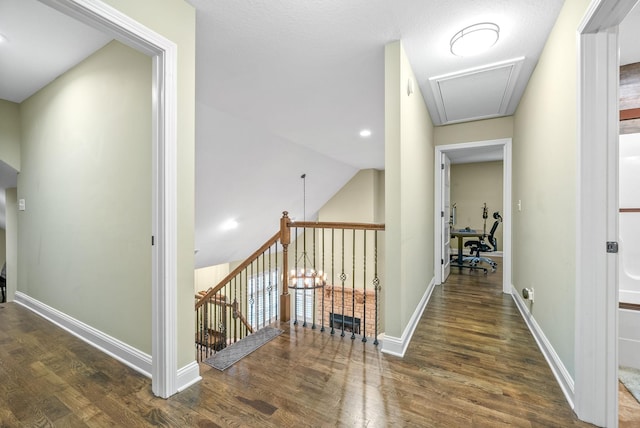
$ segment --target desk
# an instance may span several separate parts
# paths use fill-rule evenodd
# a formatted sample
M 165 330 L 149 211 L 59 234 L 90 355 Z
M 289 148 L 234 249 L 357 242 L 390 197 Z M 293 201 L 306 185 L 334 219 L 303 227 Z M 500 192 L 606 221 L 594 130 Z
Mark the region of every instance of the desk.
M 462 229 L 458 230 L 452 229 L 450 233 L 452 238 L 457 238 L 458 242 L 458 254 L 456 259 L 451 261 L 451 265 L 457 267 L 462 268 L 464 267 L 472 269 L 483 269 L 486 274 L 487 270 L 484 268 L 475 266 L 467 265 L 463 264 L 463 242 L 464 238 L 476 238 L 480 239 L 484 236 L 484 232 L 473 230 L 474 229 L 468 230 Z

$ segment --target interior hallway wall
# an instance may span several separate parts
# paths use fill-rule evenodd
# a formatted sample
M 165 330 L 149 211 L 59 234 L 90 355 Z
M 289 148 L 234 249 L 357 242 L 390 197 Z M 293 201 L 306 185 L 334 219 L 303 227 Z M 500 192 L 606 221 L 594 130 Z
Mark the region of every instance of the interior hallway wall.
M 528 308 L 570 376 L 575 378 L 575 354 L 576 242 L 577 140 L 578 59 L 577 30 L 590 2 L 586 0 L 566 1 L 553 28 L 514 117 L 513 160 L 513 284 L 519 294 L 524 287 L 535 288 L 535 303 Z M 521 200 L 521 210 L 517 208 Z
M 151 354 L 151 91 L 151 58 L 115 41 L 110 43 L 22 103 L 20 107 L 22 130 L 21 154 L 22 169 L 18 179 L 18 199 L 25 199 L 26 209 L 18 212 L 18 290 L 33 298 L 125 343 L 145 353 Z
M 105 2 L 176 44 L 178 49 L 177 62 L 177 121 L 176 125 L 177 141 L 176 157 L 177 165 L 177 265 L 173 271 L 177 278 L 177 358 L 178 368 L 183 367 L 194 362 L 193 341 L 193 333 L 195 322 L 193 287 L 194 281 L 195 177 L 195 75 L 196 21 L 196 10 L 185 0 L 102 0 Z
M 513 132 L 514 120 L 513 116 L 504 117 L 440 126 L 434 127 L 434 143 L 438 146 L 443 145 L 474 142 L 507 138 L 513 138 Z
M 434 149 L 433 126 L 419 89 L 411 95 L 407 95 L 407 81 L 416 79 L 400 42 L 396 41 L 385 46 L 385 224 L 386 281 L 383 285 L 384 300 L 385 334 L 405 341 L 409 333 L 407 329 L 421 300 L 434 278 Z
M 20 121 L 19 104 L 0 99 L 0 160 L 14 168 L 15 170 L 20 171 Z

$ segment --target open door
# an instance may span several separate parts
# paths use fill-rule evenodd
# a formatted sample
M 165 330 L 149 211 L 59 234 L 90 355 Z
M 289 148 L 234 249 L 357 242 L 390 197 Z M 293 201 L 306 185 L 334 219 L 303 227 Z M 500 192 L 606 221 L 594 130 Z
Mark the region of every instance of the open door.
M 450 273 L 450 228 L 452 225 L 452 216 L 450 198 L 450 160 L 446 154 L 442 152 L 441 165 L 442 200 L 441 225 L 441 236 L 442 248 L 441 252 L 442 256 L 442 282 L 445 282 Z

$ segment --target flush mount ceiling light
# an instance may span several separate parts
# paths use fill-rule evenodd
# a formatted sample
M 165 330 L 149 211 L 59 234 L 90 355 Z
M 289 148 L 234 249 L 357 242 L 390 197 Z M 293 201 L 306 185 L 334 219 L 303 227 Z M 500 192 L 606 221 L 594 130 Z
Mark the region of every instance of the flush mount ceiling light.
M 370 137 L 372 134 L 371 130 L 367 129 L 362 129 L 359 133 L 360 136 L 364 138 Z
M 493 23 L 486 22 L 472 25 L 461 30 L 453 36 L 450 42 L 450 47 L 451 53 L 457 56 L 463 57 L 475 55 L 485 51 L 494 45 L 498 41 L 499 35 L 499 26 Z

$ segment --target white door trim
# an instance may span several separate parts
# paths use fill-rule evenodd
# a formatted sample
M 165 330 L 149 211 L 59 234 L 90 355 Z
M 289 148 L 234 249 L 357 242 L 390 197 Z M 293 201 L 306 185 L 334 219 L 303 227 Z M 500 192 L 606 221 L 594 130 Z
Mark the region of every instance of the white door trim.
M 576 304 L 575 359 L 575 411 L 580 419 L 600 426 L 617 427 L 618 423 L 617 367 L 618 363 L 617 336 L 618 291 L 617 280 L 617 255 L 606 253 L 605 242 L 618 240 L 618 132 L 619 126 L 618 99 L 619 77 L 618 40 L 617 27 L 633 7 L 637 0 L 593 0 L 578 30 L 579 56 L 578 144 L 576 236 Z
M 153 58 L 152 110 L 153 114 L 152 149 L 152 233 L 156 244 L 152 248 L 152 390 L 155 395 L 165 398 L 177 392 L 177 224 L 177 47 L 174 43 L 99 0 L 39 0 L 44 3 L 74 18 L 108 34 L 125 44 Z
M 511 246 L 512 190 L 512 138 L 501 139 L 435 146 L 435 163 L 434 168 L 435 174 L 434 181 L 435 185 L 434 240 L 434 247 L 435 285 L 442 284 L 442 269 L 439 268 L 442 257 L 441 227 L 440 223 L 442 207 L 442 186 L 440 161 L 443 153 L 449 153 L 486 147 L 503 147 L 503 261 L 503 292 L 510 295 L 512 288 L 511 261 Z

